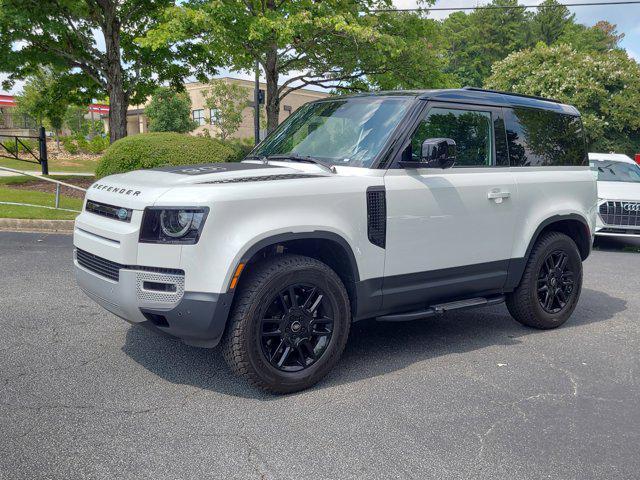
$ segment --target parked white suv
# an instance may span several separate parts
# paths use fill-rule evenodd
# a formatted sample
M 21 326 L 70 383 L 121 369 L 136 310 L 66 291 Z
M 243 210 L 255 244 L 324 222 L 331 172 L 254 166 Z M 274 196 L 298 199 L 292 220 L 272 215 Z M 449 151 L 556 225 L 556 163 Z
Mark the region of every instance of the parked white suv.
M 313 385 L 334 366 L 344 349 L 351 322 L 369 318 L 394 322 L 420 319 L 452 310 L 507 301 L 508 310 L 520 323 L 537 328 L 554 328 L 564 323 L 574 310 L 582 287 L 582 261 L 589 255 L 596 218 L 596 183 L 588 166 L 581 120 L 575 108 L 549 100 L 471 89 L 369 94 L 326 99 L 304 105 L 263 141 L 243 163 L 167 167 L 110 176 L 95 183 L 88 191 L 83 213 L 77 218 L 74 237 L 77 280 L 82 289 L 99 304 L 129 322 L 143 324 L 179 337 L 187 344 L 212 347 L 220 343 L 231 369 L 259 387 L 275 392 L 291 392 Z
M 597 172 L 598 204 L 598 214 L 595 235 L 602 237 L 616 237 L 621 239 L 640 238 L 640 167 L 634 160 L 623 154 L 588 153 L 591 168 Z

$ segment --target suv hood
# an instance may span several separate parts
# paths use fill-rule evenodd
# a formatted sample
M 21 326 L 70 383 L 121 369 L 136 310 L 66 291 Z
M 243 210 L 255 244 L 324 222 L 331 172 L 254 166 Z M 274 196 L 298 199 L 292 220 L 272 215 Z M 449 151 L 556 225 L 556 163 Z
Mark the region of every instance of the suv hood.
M 173 188 L 205 183 L 211 184 L 220 183 L 232 183 L 241 179 L 255 180 L 262 178 L 269 180 L 274 176 L 281 176 L 298 175 L 323 177 L 327 175 L 315 165 L 295 164 L 296 168 L 269 164 L 244 162 L 242 163 L 219 163 L 196 165 L 171 166 L 145 170 L 141 170 L 109 176 L 95 182 L 87 191 L 87 198 L 99 202 L 136 209 L 143 209 L 147 206 L 152 205 L 165 193 Z
M 640 201 L 640 183 L 628 182 L 613 182 L 597 181 L 598 194 L 598 198 L 609 200 L 621 200 Z

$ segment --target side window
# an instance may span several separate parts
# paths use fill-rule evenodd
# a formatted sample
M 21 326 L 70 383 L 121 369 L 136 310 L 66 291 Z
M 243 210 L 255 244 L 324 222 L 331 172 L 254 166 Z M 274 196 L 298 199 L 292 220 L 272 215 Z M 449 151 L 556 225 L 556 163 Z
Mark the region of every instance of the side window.
M 413 134 L 411 140 L 411 159 L 419 162 L 421 153 L 421 145 L 428 138 L 450 138 L 456 142 L 457 152 L 457 158 L 455 166 L 492 166 L 492 130 L 491 113 L 485 111 L 432 108 Z
M 508 147 L 511 166 L 578 166 L 587 164 L 587 156 L 582 123 L 579 117 L 545 110 L 526 108 L 505 109 Z

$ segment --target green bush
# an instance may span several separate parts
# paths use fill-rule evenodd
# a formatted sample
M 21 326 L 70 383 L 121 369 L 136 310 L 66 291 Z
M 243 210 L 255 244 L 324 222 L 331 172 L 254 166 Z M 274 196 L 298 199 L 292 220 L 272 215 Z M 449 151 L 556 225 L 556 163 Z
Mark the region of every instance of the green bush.
M 232 161 L 240 161 L 244 159 L 253 149 L 255 145 L 252 139 L 229 139 L 224 142 L 234 149 L 236 153 L 235 157 Z
M 145 169 L 171 165 L 184 165 L 236 161 L 240 159 L 241 155 L 239 149 L 219 140 L 176 133 L 163 132 L 161 133 L 147 133 L 126 137 L 113 143 L 105 152 L 96 169 L 96 176 L 100 178 L 108 175 L 140 169 Z
M 73 154 L 77 154 L 79 150 L 72 137 L 61 137 L 61 142 L 65 150 L 69 153 L 73 155 Z
M 75 138 L 76 144 L 81 153 L 90 153 L 89 144 L 85 137 L 81 135 L 77 135 Z
M 88 146 L 89 153 L 94 154 L 99 154 L 103 152 L 108 148 L 109 144 L 108 138 L 104 138 L 101 136 L 96 136 L 89 141 Z

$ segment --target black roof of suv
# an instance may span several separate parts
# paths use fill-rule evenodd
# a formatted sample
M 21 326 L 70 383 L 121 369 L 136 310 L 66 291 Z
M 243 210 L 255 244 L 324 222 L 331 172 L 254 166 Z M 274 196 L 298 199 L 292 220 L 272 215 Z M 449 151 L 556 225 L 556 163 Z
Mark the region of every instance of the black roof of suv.
M 424 100 L 430 100 L 457 103 L 475 104 L 506 107 L 525 107 L 543 109 L 571 115 L 579 115 L 578 110 L 574 107 L 556 100 L 533 96 L 468 87 L 458 89 L 411 90 L 371 92 L 352 95 L 352 97 L 381 96 L 412 96 Z M 330 97 L 319 101 L 334 99 L 336 97 Z

